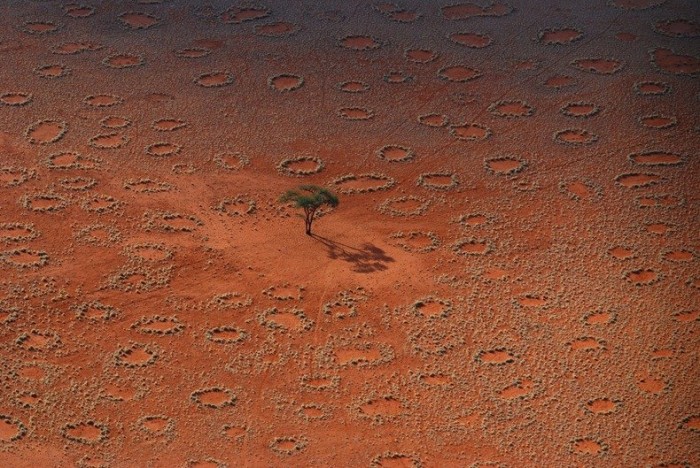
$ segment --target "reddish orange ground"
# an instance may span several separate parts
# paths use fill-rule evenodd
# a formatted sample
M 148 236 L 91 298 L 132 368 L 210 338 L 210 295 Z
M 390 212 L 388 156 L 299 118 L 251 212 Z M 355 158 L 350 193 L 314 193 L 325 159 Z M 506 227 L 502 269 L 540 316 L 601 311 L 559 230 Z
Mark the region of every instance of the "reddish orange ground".
M 692 0 L 500 1 L 261 1 L 257 3 L 157 1 L 87 2 L 81 4 L 53 1 L 7 1 L 0 8 L 0 466 L 54 466 L 545 467 L 691 467 L 700 464 L 700 406 L 698 402 L 699 234 L 698 191 L 698 4 Z M 282 191 L 301 183 L 327 185 L 341 196 L 340 206 L 315 222 L 316 237 L 306 237 L 295 211 L 276 202 Z

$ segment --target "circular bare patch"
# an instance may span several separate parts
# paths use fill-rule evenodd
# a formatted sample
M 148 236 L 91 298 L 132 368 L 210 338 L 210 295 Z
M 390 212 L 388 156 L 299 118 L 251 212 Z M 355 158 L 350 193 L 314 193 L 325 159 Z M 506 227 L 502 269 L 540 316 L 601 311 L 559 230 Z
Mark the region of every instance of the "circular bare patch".
M 22 333 L 15 341 L 16 345 L 28 351 L 39 352 L 55 349 L 61 345 L 61 341 L 59 335 L 55 332 L 51 330 L 38 330 L 34 329 L 27 333 Z
M 451 172 L 437 171 L 439 172 L 432 172 L 420 174 L 417 180 L 417 185 L 425 188 L 429 190 L 440 191 L 447 191 L 455 189 L 459 184 L 459 179 L 457 175 Z
M 349 174 L 336 178 L 328 184 L 334 186 L 343 194 L 366 193 L 387 190 L 394 186 L 396 183 L 395 179 L 387 175 L 379 173 L 368 173 L 359 175 Z
M 660 174 L 652 173 L 624 173 L 616 176 L 615 181 L 617 185 L 627 188 L 635 188 L 646 187 L 660 183 L 663 179 Z
M 404 54 L 407 60 L 411 62 L 416 63 L 422 64 L 429 63 L 437 59 L 439 55 L 436 51 L 428 49 L 407 49 Z
M 176 424 L 172 418 L 162 415 L 148 415 L 140 418 L 137 422 L 137 427 L 146 434 L 150 436 L 160 436 L 173 433 Z M 196 465 L 200 467 L 202 465 Z
M 501 157 L 488 158 L 484 160 L 484 166 L 487 171 L 488 172 L 495 175 L 512 176 L 516 175 L 523 171 L 527 167 L 528 163 L 527 161 L 514 156 L 499 156 Z
M 209 306 L 224 310 L 229 309 L 238 309 L 247 307 L 252 304 L 252 297 L 239 292 L 229 292 L 215 295 L 209 302 Z
M 686 158 L 682 155 L 673 152 L 658 150 L 650 150 L 628 155 L 628 160 L 635 164 L 643 166 L 673 166 L 680 165 L 686 162 Z
M 75 233 L 74 236 L 76 240 L 79 244 L 106 247 L 116 244 L 121 240 L 121 233 L 113 226 L 102 224 L 94 224 L 83 228 Z
M 131 325 L 131 329 L 136 330 L 142 333 L 162 336 L 178 334 L 184 330 L 185 326 L 176 316 L 165 317 L 165 316 L 156 315 L 143 317 Z
M 89 146 L 97 149 L 108 150 L 118 149 L 128 143 L 128 138 L 126 135 L 115 132 L 109 132 L 96 135 L 90 138 L 88 142 Z
M 482 74 L 477 70 L 470 67 L 459 65 L 454 65 L 441 68 L 438 72 L 438 78 L 451 82 L 456 82 L 461 83 L 470 81 L 479 78 Z
M 285 158 L 276 165 L 278 172 L 284 175 L 301 177 L 316 174 L 322 171 L 324 167 L 323 161 L 319 158 L 314 156 L 306 155 L 288 158 Z
M 602 198 L 603 190 L 599 184 L 590 179 L 572 178 L 567 178 L 569 179 L 562 180 L 559 185 L 560 192 L 566 195 L 573 200 L 578 201 L 598 201 Z
M 236 216 L 251 215 L 255 213 L 257 208 L 255 200 L 249 198 L 241 195 L 234 198 L 226 198 L 224 199 L 216 205 L 215 209 L 230 216 Z
M 16 268 L 23 269 L 33 269 L 45 266 L 49 261 L 49 257 L 47 253 L 43 251 L 33 250 L 26 248 L 21 248 L 3 252 L 0 253 L 0 258 L 5 263 Z
M 23 25 L 22 30 L 27 33 L 31 34 L 42 35 L 53 33 L 61 29 L 63 25 L 55 22 L 47 21 L 26 21 Z
M 558 90 L 573 86 L 577 83 L 574 78 L 566 75 L 555 75 L 546 79 L 543 84 L 547 87 L 556 90 Z
M 60 120 L 44 119 L 33 123 L 26 129 L 24 133 L 29 142 L 33 144 L 45 145 L 57 142 L 66 134 L 68 127 L 67 122 Z
M 64 178 L 59 181 L 59 185 L 63 188 L 67 190 L 76 191 L 85 191 L 90 189 L 97 185 L 97 180 L 93 178 L 83 177 L 77 176 L 79 177 Z
M 128 368 L 136 368 L 145 367 L 155 363 L 159 356 L 158 352 L 153 346 L 144 344 L 135 343 L 130 346 L 118 349 L 114 355 L 114 363 L 118 366 L 122 366 Z
M 493 224 L 497 218 L 493 215 L 478 212 L 476 213 L 472 213 L 462 214 L 453 221 L 467 228 L 473 228 L 482 227 Z
M 220 326 L 206 331 L 205 336 L 207 340 L 220 344 L 238 344 L 248 339 L 249 335 L 246 331 L 234 326 Z
M 80 304 L 74 307 L 76 313 L 76 317 L 80 320 L 87 320 L 95 322 L 98 321 L 107 321 L 116 317 L 120 314 L 119 310 L 111 306 L 102 303 L 98 301 L 92 301 L 92 302 Z
M 565 27 L 564 28 L 546 29 L 538 33 L 538 39 L 540 43 L 547 45 L 567 45 L 579 40 L 583 37 L 583 32 L 577 28 Z
M 142 54 L 120 53 L 115 53 L 106 57 L 102 60 L 102 64 L 113 69 L 122 69 L 136 67 L 143 65 L 145 63 L 145 59 Z
M 449 122 L 448 117 L 442 114 L 432 113 L 427 114 L 423 114 L 418 116 L 418 122 L 422 125 L 430 127 L 438 128 L 445 127 Z
M 632 284 L 636 286 L 646 286 L 654 284 L 660 281 L 663 277 L 662 273 L 649 268 L 643 268 L 641 269 L 631 270 L 624 273 L 622 277 Z
M 148 212 L 144 214 L 144 226 L 147 231 L 153 229 L 166 232 L 192 232 L 205 224 L 200 219 L 193 215 L 159 211 L 157 212 Z
M 408 252 L 415 253 L 427 253 L 436 250 L 442 242 L 434 232 L 410 231 L 408 232 L 397 232 L 389 235 L 390 242 L 391 244 L 399 247 Z
M 396 70 L 392 70 L 387 73 L 382 77 L 384 81 L 390 84 L 400 84 L 407 83 L 413 81 L 414 77 L 405 73 L 406 72 Z
M 212 88 L 221 87 L 229 85 L 233 83 L 234 79 L 233 75 L 226 71 L 212 71 L 214 72 L 205 73 L 200 75 L 194 79 L 195 84 L 202 87 L 207 88 Z
M 187 126 L 187 124 L 184 120 L 172 118 L 165 118 L 161 119 L 158 119 L 152 122 L 151 126 L 155 131 L 164 132 L 170 132 L 178 130 Z
M 493 41 L 492 37 L 485 34 L 469 32 L 456 32 L 448 35 L 448 39 L 454 43 L 460 45 L 475 49 L 479 49 L 487 47 L 491 45 Z
M 486 350 L 480 350 L 475 357 L 475 361 L 482 364 L 501 366 L 515 362 L 517 357 L 514 352 L 502 347 Z
M 675 116 L 670 116 L 664 115 L 657 113 L 653 113 L 655 114 L 651 114 L 639 117 L 638 121 L 643 127 L 651 129 L 666 129 L 674 127 L 677 125 L 677 120 Z
M 235 394 L 229 389 L 222 387 L 210 387 L 197 390 L 192 393 L 190 397 L 191 401 L 203 408 L 207 408 L 218 409 L 235 405 L 237 398 Z
M 470 124 L 450 125 L 450 134 L 455 138 L 462 141 L 482 141 L 488 139 L 492 135 L 492 131 L 489 127 L 479 124 L 474 123 Z
M 106 425 L 92 420 L 84 421 L 66 424 L 61 429 L 61 435 L 65 438 L 71 441 L 87 445 L 92 445 L 104 442 L 106 441 L 109 435 L 109 430 Z
M 174 190 L 175 187 L 171 184 L 167 182 L 154 180 L 152 179 L 144 178 L 142 179 L 130 179 L 124 182 L 124 188 L 138 193 L 155 193 L 168 192 Z
M 0 240 L 6 242 L 23 242 L 35 239 L 39 236 L 39 231 L 35 228 L 34 224 L 24 223 L 14 223 L 0 223 Z
M 166 142 L 159 142 L 148 145 L 145 150 L 146 154 L 155 157 L 168 157 L 173 156 L 177 154 L 182 150 L 182 146 L 178 144 Z
M 69 4 L 62 7 L 65 15 L 71 18 L 86 18 L 94 15 L 96 11 L 95 7 L 89 5 L 79 4 Z
M 301 386 L 305 389 L 315 391 L 331 390 L 338 388 L 340 381 L 340 377 L 323 374 L 308 374 L 301 377 Z
M 92 169 L 99 167 L 101 160 L 91 157 L 84 156 L 77 152 L 73 151 L 61 151 L 48 156 L 44 162 L 49 169 L 56 170 Z
M 678 38 L 694 38 L 700 36 L 700 25 L 693 21 L 685 19 L 674 19 L 670 20 L 661 20 L 654 23 L 653 28 L 657 33 L 671 37 Z
M 452 302 L 448 299 L 440 298 L 432 296 L 426 296 L 414 302 L 410 307 L 412 313 L 417 316 L 430 319 L 443 318 L 447 318 L 452 313 L 453 309 Z
M 56 45 L 51 48 L 51 52 L 58 55 L 76 55 L 84 52 L 91 51 L 101 50 L 104 46 L 98 43 L 90 41 L 80 41 L 78 42 L 67 42 L 61 43 Z
M 8 415 L 0 414 L 0 443 L 10 443 L 15 442 L 23 438 L 27 433 L 27 428 L 21 421 Z
M 531 116 L 534 112 L 534 108 L 524 101 L 518 100 L 502 100 L 493 103 L 488 107 L 488 111 L 495 116 L 509 118 L 526 117 Z
M 570 447 L 571 452 L 578 455 L 596 456 L 601 455 L 608 450 L 608 446 L 601 441 L 590 437 L 582 438 L 575 439 L 571 442 Z
M 600 111 L 600 107 L 594 104 L 587 102 L 579 101 L 568 103 L 560 109 L 561 113 L 567 117 L 580 118 L 588 118 L 597 115 Z
M 285 37 L 293 35 L 300 31 L 300 26 L 294 23 L 283 21 L 274 22 L 265 24 L 257 25 L 254 30 L 256 35 L 267 37 Z
M 23 207 L 35 212 L 55 212 L 63 209 L 68 205 L 69 201 L 68 199 L 54 193 L 37 193 L 35 194 L 25 194 L 20 200 Z
M 124 27 L 129 30 L 142 30 L 150 28 L 159 24 L 161 20 L 155 16 L 150 14 L 138 12 L 125 12 L 118 15 L 119 20 Z
M 558 131 L 553 134 L 553 140 L 557 143 L 567 146 L 577 147 L 591 145 L 597 142 L 599 138 L 598 136 L 584 129 L 576 128 L 566 129 Z
M 338 84 L 338 89 L 344 92 L 349 93 L 361 93 L 367 91 L 371 87 L 367 83 L 359 81 L 345 81 Z
M 680 263 L 691 262 L 697 258 L 697 252 L 690 249 L 684 248 L 678 248 L 674 249 L 664 249 L 661 254 L 661 260 L 668 261 L 676 263 Z
M 268 86 L 274 90 L 280 92 L 289 92 L 294 91 L 300 88 L 304 85 L 304 78 L 300 76 L 292 74 L 279 74 L 268 78 Z
M 268 17 L 271 13 L 271 10 L 265 7 L 259 6 L 248 6 L 244 7 L 230 7 L 220 15 L 220 19 L 223 23 L 230 24 L 240 24 L 246 22 L 254 21 Z
M 111 115 L 105 117 L 101 119 L 99 123 L 101 127 L 112 130 L 116 130 L 123 129 L 128 127 L 132 124 L 131 120 L 125 117 Z
M 280 310 L 275 307 L 273 307 L 260 312 L 257 317 L 259 324 L 273 331 L 292 332 L 296 332 L 309 331 L 314 325 L 314 321 L 308 318 L 305 314 L 303 310 L 295 308 Z
M 485 255 L 493 251 L 493 243 L 488 240 L 472 238 L 461 238 L 453 244 L 452 249 L 456 254 L 464 256 Z
M 357 51 L 361 51 L 377 49 L 381 47 L 382 45 L 381 41 L 371 36 L 357 35 L 348 35 L 339 40 L 339 45 L 344 48 Z
M 276 454 L 282 456 L 290 456 L 295 455 L 303 451 L 308 444 L 307 438 L 303 436 L 287 436 L 283 437 L 275 437 L 270 443 L 269 448 Z
M 116 95 L 110 94 L 96 94 L 87 96 L 83 101 L 86 105 L 93 107 L 102 108 L 110 107 L 122 104 L 125 100 L 121 97 Z M 123 125 L 116 128 L 122 128 L 127 125 Z
M 0 95 L 0 105 L 3 105 L 15 107 L 21 107 L 27 105 L 31 103 L 33 99 L 33 94 L 26 92 L 5 92 Z
M 214 158 L 214 162 L 219 166 L 226 170 L 235 171 L 239 170 L 245 167 L 250 164 L 249 158 L 243 154 L 238 152 L 225 152 L 217 154 Z
M 415 152 L 411 148 L 401 145 L 385 145 L 377 150 L 377 156 L 381 159 L 388 162 L 409 162 L 415 158 Z
M 399 467 L 406 468 L 422 468 L 423 464 L 420 459 L 416 454 L 401 452 L 394 452 L 388 451 L 377 455 L 371 459 L 370 468 Z
M 364 121 L 369 120 L 374 117 L 374 112 L 368 108 L 360 107 L 346 107 L 338 109 L 337 113 L 339 116 L 346 120 L 355 121 Z
M 172 259 L 174 252 L 162 243 L 144 242 L 125 246 L 124 253 L 133 260 L 139 262 L 162 262 Z
M 385 17 L 391 21 L 402 23 L 411 23 L 417 20 L 422 17 L 422 14 L 416 11 L 410 10 L 400 9 L 390 12 L 386 12 Z

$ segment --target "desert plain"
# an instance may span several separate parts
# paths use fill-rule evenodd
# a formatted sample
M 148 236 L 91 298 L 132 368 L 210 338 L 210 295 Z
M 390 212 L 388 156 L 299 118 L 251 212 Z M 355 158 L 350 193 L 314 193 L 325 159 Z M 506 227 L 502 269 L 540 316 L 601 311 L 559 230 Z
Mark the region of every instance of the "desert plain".
M 696 467 L 700 465 L 698 202 L 700 5 L 693 0 L 489 1 L 262 0 L 258 2 L 153 0 L 3 1 L 0 10 L 0 467 L 663 467 Z M 339 207 L 321 210 L 308 237 L 294 207 L 277 201 L 281 193 L 302 183 L 323 186 L 340 196 Z

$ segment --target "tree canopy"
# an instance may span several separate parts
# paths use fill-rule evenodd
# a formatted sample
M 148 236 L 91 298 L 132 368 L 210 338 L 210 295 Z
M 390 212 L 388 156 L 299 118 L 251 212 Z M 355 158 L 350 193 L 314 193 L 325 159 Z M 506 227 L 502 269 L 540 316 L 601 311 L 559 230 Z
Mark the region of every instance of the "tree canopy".
M 303 209 L 304 213 L 306 235 L 312 235 L 311 228 L 313 221 L 318 209 L 325 205 L 336 208 L 339 204 L 339 200 L 337 196 L 327 189 L 319 186 L 311 185 L 301 185 L 295 189 L 291 189 L 282 194 L 279 200 L 284 203 L 294 202 L 295 207 Z

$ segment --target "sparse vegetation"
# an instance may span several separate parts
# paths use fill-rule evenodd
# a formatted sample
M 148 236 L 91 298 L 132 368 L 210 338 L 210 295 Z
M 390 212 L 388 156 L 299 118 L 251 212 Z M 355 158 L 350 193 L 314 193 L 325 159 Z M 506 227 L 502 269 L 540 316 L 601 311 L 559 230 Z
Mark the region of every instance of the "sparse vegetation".
M 304 213 L 305 233 L 312 236 L 312 224 L 319 209 L 324 206 L 328 206 L 335 209 L 339 204 L 339 198 L 333 193 L 325 188 L 313 185 L 302 185 L 295 189 L 289 190 L 280 197 L 279 201 L 283 203 L 293 203 L 295 207 L 302 209 Z

